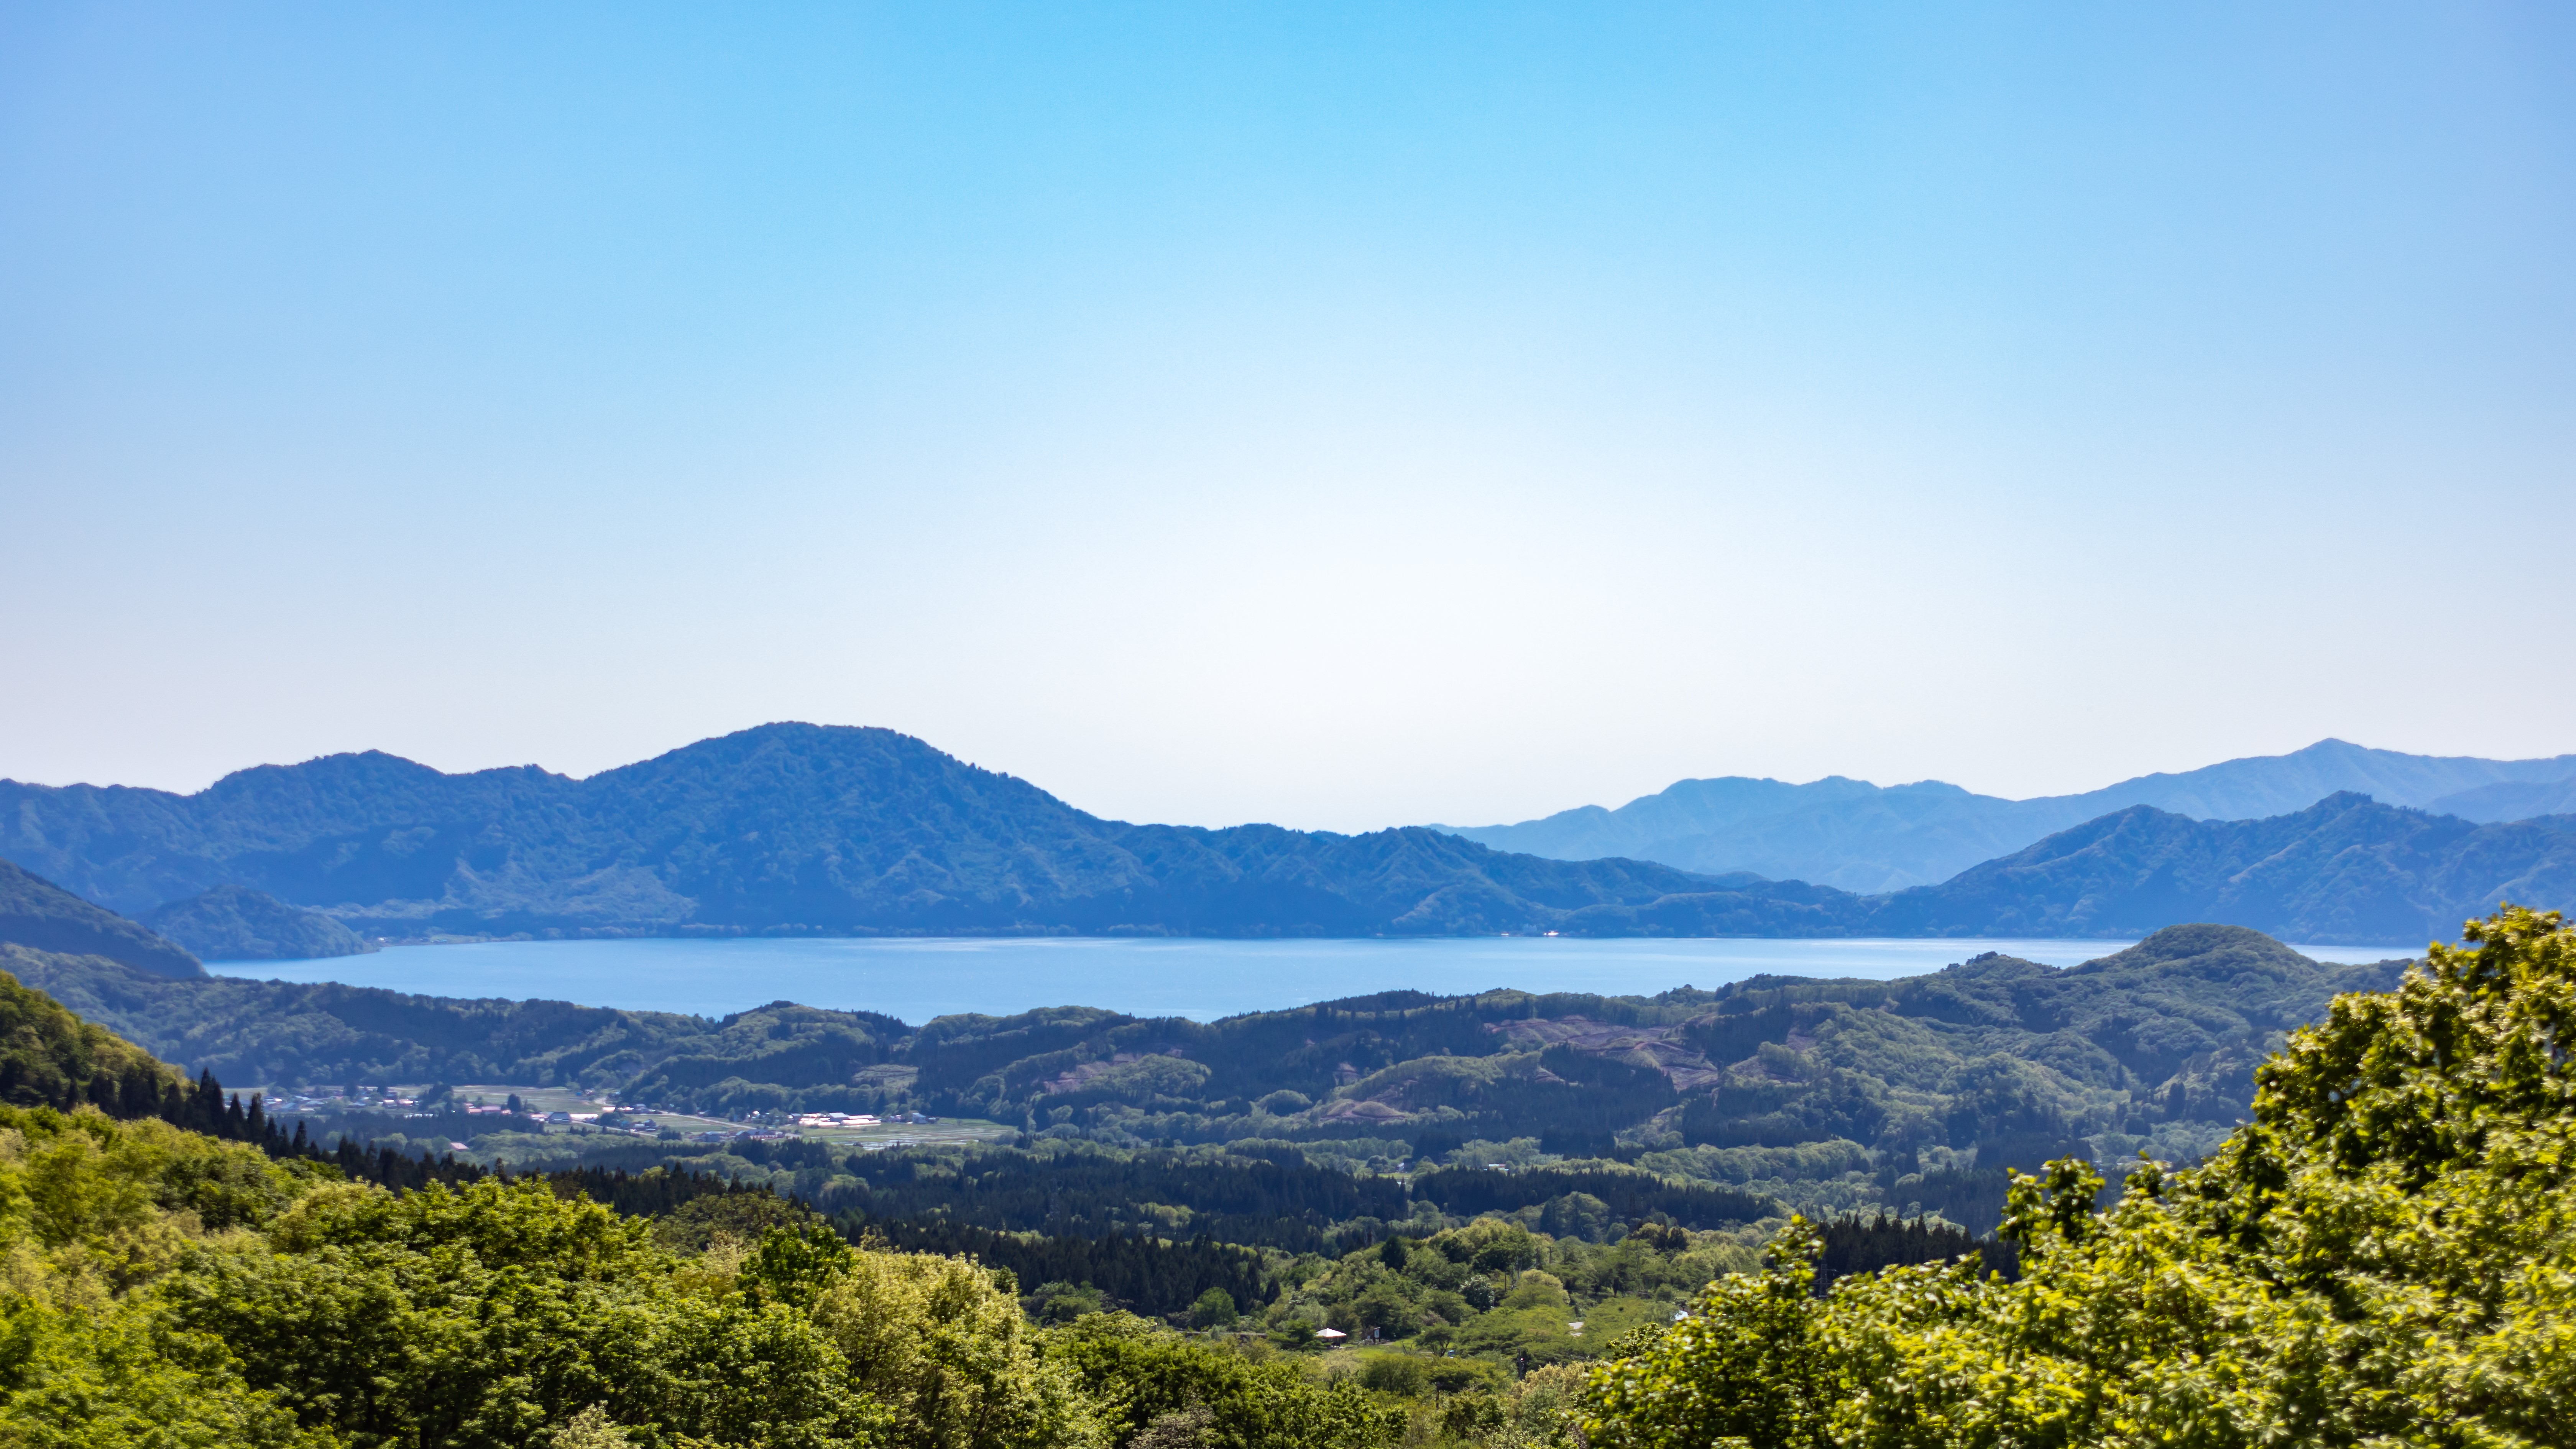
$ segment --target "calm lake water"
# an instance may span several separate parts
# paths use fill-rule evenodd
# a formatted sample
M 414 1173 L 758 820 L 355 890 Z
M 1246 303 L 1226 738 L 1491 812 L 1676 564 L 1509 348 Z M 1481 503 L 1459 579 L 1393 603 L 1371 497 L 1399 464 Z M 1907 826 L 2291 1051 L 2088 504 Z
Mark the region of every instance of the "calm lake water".
M 329 981 L 449 997 L 537 998 L 718 1016 L 779 1000 L 888 1013 L 913 1024 L 956 1012 L 1007 1013 L 1044 1006 L 1081 1005 L 1202 1020 L 1401 988 L 1449 995 L 1494 988 L 1646 995 L 1683 985 L 1713 987 L 1759 974 L 1886 979 L 1929 972 L 1989 950 L 2066 967 L 2112 953 L 2128 942 L 2024 940 L 1839 940 L 1486 938 L 1411 940 L 1148 940 L 1060 938 L 767 939 L 516 942 L 400 947 L 365 956 L 306 962 L 209 962 L 215 974 L 302 982 Z M 2369 961 L 2421 953 L 2419 945 L 2297 948 L 2322 961 Z

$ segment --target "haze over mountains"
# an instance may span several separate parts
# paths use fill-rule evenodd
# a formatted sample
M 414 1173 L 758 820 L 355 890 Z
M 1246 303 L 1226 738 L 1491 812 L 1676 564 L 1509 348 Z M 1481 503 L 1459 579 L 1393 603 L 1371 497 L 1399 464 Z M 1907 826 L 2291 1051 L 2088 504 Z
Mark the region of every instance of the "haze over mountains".
M 1944 881 L 1978 863 L 2020 850 L 2048 835 L 2130 806 L 2145 805 L 2198 820 L 2248 820 L 2297 812 L 2336 792 L 2358 792 L 2379 802 L 2489 823 L 2576 812 L 2576 755 L 2517 761 L 2411 755 L 2328 739 L 2288 755 L 2236 759 L 2189 772 L 2148 774 L 2083 794 L 2015 800 L 1979 795 L 1937 780 L 1887 787 L 1836 776 L 1800 785 L 1742 777 L 1685 780 L 1613 810 L 1591 805 L 1508 826 L 1434 827 L 1500 849 L 1570 860 L 1625 856 L 1707 873 L 1746 871 L 1776 879 L 1799 879 L 1866 894 Z
M 210 950 L 268 956 L 350 950 L 357 936 L 1036 932 L 1331 936 L 1558 931 L 1591 935 L 2134 937 L 2178 921 L 2222 921 L 2317 943 L 2402 944 L 2443 936 L 2504 898 L 2540 907 L 2576 905 L 2576 817 L 2482 824 L 2340 794 L 2255 821 L 2213 822 L 2136 804 L 1998 853 L 1940 884 L 1872 894 L 1742 871 L 1705 875 L 1637 859 L 1562 860 L 1500 850 L 1422 826 L 1351 836 L 1249 825 L 1216 830 L 1110 821 L 892 731 L 778 723 L 707 741 L 579 781 L 528 767 L 452 775 L 376 752 L 242 771 L 193 796 L 121 787 L 0 785 L 0 855 L 92 901 L 200 934 Z M 2258 760 L 2166 780 L 2167 798 L 2209 804 L 2288 798 L 2323 773 L 2309 760 L 2303 776 Z M 2490 762 L 2431 762 L 2414 789 L 2470 777 Z

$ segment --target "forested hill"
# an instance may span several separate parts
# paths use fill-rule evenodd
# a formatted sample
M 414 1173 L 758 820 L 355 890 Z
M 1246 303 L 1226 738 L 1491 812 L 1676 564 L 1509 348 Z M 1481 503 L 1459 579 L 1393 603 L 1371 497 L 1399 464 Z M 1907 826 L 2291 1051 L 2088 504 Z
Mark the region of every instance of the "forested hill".
M 140 923 L 209 960 L 227 961 L 325 958 L 366 953 L 377 948 L 328 915 L 291 906 L 259 892 L 229 884 L 146 911 Z
M 1586 934 L 1890 936 L 1919 937 L 2135 938 L 2177 921 L 2223 922 L 2302 942 L 2367 944 L 2452 939 L 2461 923 L 2507 900 L 2552 909 L 2576 908 L 2576 816 L 2485 825 L 2383 804 L 2346 792 L 2289 815 L 2249 821 L 2202 821 L 2140 805 L 2085 823 L 1938 884 L 1870 898 L 1806 885 L 1735 878 L 1644 906 L 1574 911 L 1565 929 Z
M 0 783 L 0 854 L 96 901 L 138 913 L 217 889 L 170 920 L 283 955 L 277 941 L 335 933 L 249 927 L 245 905 L 270 896 L 369 936 L 1051 931 L 1217 935 L 1465 934 L 1551 930 L 1594 935 L 2134 935 L 2180 919 L 2224 920 L 2314 942 L 2442 938 L 2505 895 L 2541 906 L 2573 905 L 2569 820 L 2478 826 L 2344 796 L 2264 822 L 2197 822 L 2141 806 L 2079 826 L 1937 886 L 1878 897 L 1744 874 L 1710 877 L 1625 858 L 1574 862 L 1505 853 L 1423 827 L 1352 836 L 1251 825 L 1220 829 L 1131 824 L 1094 817 L 1017 778 L 977 768 L 893 731 L 781 724 L 740 732 L 580 781 L 526 768 L 453 776 L 373 752 L 238 772 L 199 794 Z
M 0 852 L 95 900 L 136 912 L 228 882 L 330 913 L 364 934 L 817 930 L 1061 930 L 1217 934 L 1473 933 L 1523 929 L 1582 908 L 1641 906 L 1700 883 L 1667 867 L 1619 861 L 1574 864 L 1511 856 L 1420 828 L 1349 837 L 1252 825 L 1220 830 L 1125 824 L 1082 813 L 1025 781 L 974 767 L 892 731 L 781 724 L 740 732 L 577 782 L 530 768 L 452 776 L 374 752 L 243 771 L 192 797 L 145 790 L 0 784 Z
M 176 978 L 204 977 L 203 966 L 186 949 L 123 917 L 95 905 L 0 858 L 0 942 L 15 943 L 38 950 L 109 958 L 151 975 Z
M 2289 940 L 2331 943 L 2454 939 L 2460 924 L 2507 901 L 2554 909 L 2576 907 L 2576 816 L 2487 824 L 2375 803 L 2366 796 L 2344 792 L 2293 814 L 2252 821 L 2200 821 L 2139 805 L 2051 836 L 2017 853 L 1976 867 L 1947 882 L 1886 897 L 1868 916 L 1873 929 L 1891 935 L 2134 937 L 2180 919 L 2244 924 Z
M 624 1101 L 720 1113 L 926 1109 L 1107 1147 L 1229 1143 L 1238 1155 L 1408 1160 L 1516 1138 L 1549 1155 L 1625 1157 L 1673 1177 L 1767 1194 L 1810 1208 L 1929 1206 L 1983 1229 L 2001 1202 L 2002 1171 L 2072 1151 L 2113 1163 L 2149 1146 L 2171 1159 L 2197 1156 L 2249 1108 L 2252 1064 L 2282 1030 L 2320 1017 L 2335 992 L 2388 987 L 2404 963 L 2328 968 L 2249 930 L 2218 925 L 2177 927 L 2072 971 L 1990 954 L 1896 983 L 1761 978 L 1725 988 L 1626 998 L 1502 991 L 1448 998 L 1401 992 L 1201 1023 L 1074 1008 L 938 1019 L 917 1028 L 887 1017 L 778 1004 L 719 1020 L 538 1002 L 454 1001 L 323 984 L 158 980 L 109 964 L 0 948 L 0 966 L 169 1061 L 240 1083 L 503 1082 L 619 1090 Z
M 0 969 L 0 1104 L 71 1109 L 86 1103 L 132 1116 L 154 1110 L 181 1085 L 178 1075 L 146 1052 L 93 1023 L 85 1021 L 39 990 L 32 989 Z M 0 967 L 13 963 L 0 955 Z
M 2186 772 L 2144 775 L 2087 793 L 2017 800 L 1979 794 L 1936 780 L 1882 787 L 1839 776 L 1798 784 L 1742 777 L 1685 780 L 1614 809 L 1587 806 L 1516 824 L 1447 829 L 1494 848 L 1565 859 L 1628 857 L 1708 873 L 1749 872 L 1871 893 L 1937 883 L 1986 860 L 2016 853 L 2050 834 L 2142 804 L 2196 820 L 2249 820 L 2295 813 L 2337 792 L 2364 793 L 2382 802 L 2489 823 L 2576 812 L 2576 754 L 2519 761 L 2413 755 L 2328 739 L 2286 755 L 2242 758 Z

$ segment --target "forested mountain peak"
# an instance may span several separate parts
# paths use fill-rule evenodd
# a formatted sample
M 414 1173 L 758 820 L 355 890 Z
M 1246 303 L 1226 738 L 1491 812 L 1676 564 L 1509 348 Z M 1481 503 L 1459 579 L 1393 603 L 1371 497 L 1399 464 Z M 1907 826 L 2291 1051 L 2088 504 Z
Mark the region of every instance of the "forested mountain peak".
M 917 738 L 884 728 L 775 722 L 695 742 L 637 763 L 602 771 L 579 783 L 590 800 L 630 800 L 645 808 L 666 810 L 693 802 L 749 802 L 777 807 L 810 808 L 810 802 L 865 803 L 877 809 L 899 801 L 940 802 L 965 814 L 1058 815 L 1083 822 L 1094 819 L 1026 781 L 965 762 Z
M 452 791 L 472 785 L 570 786 L 579 782 L 531 764 L 452 773 L 378 749 L 316 756 L 294 764 L 264 764 L 230 772 L 190 798 L 259 803 L 282 812 L 290 801 L 302 800 L 318 811 L 374 813 L 388 800 L 429 791 Z
M 2141 803 L 2200 819 L 2250 819 L 2292 812 L 2337 792 L 2361 793 L 2392 804 L 2419 807 L 2466 789 L 2493 783 L 2551 781 L 2576 776 L 2576 754 L 2516 760 L 2420 755 L 2363 746 L 2331 737 L 2284 755 L 2245 757 L 2187 771 L 2141 775 L 2095 791 L 2055 798 L 2076 802 L 2088 816 L 2117 805 Z
M 578 782 L 531 765 L 452 774 L 388 753 L 372 750 L 323 756 L 292 765 L 265 765 L 231 773 L 194 796 L 171 797 L 203 834 L 204 847 L 215 854 L 263 850 L 293 850 L 355 831 L 439 823 L 474 814 L 503 814 L 561 803 L 578 789 Z
M 2239 963 L 2279 969 L 2314 969 L 2314 963 L 2274 939 L 2248 927 L 2208 923 L 2191 923 L 2165 927 L 2126 949 L 2071 968 L 2070 975 L 2101 975 L 2186 961 L 2213 970 L 2231 969 Z

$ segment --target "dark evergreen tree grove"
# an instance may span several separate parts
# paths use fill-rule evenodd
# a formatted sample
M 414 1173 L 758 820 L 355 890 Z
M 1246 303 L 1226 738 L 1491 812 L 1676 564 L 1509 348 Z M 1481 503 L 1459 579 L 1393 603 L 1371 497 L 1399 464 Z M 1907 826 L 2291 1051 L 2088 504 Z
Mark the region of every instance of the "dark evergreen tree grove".
M 1537 1169 L 1506 1171 L 1467 1167 L 1438 1169 L 1416 1174 L 1412 1180 L 1412 1195 L 1438 1205 L 1444 1212 L 1468 1216 L 1538 1206 L 1568 1194 L 1583 1193 L 1600 1199 L 1615 1217 L 1633 1221 L 1658 1216 L 1691 1228 L 1713 1228 L 1761 1219 L 1780 1210 L 1769 1198 L 1709 1184 L 1673 1181 L 1640 1171 Z
M 1221 1289 L 1240 1307 L 1265 1304 L 1276 1298 L 1277 1288 L 1266 1281 L 1258 1254 L 1201 1236 L 1182 1244 L 1138 1234 L 1096 1238 L 1019 1236 L 941 1220 L 886 1221 L 845 1214 L 833 1219 L 836 1227 L 854 1242 L 872 1236 L 901 1251 L 971 1256 L 988 1266 L 1009 1269 L 1025 1288 L 1053 1282 L 1087 1284 L 1132 1311 L 1155 1317 L 1185 1312 L 1211 1289 Z
M 1883 1211 L 1870 1218 L 1856 1213 L 1832 1219 L 1823 1226 L 1817 1276 L 1819 1290 L 1844 1275 L 1869 1273 L 1891 1266 L 1908 1266 L 1978 1256 L 1987 1267 L 2012 1277 L 2017 1263 L 2011 1245 L 1991 1239 L 1981 1240 L 1950 1224 L 1935 1224 L 1921 1217 L 1908 1220 L 1893 1218 Z

